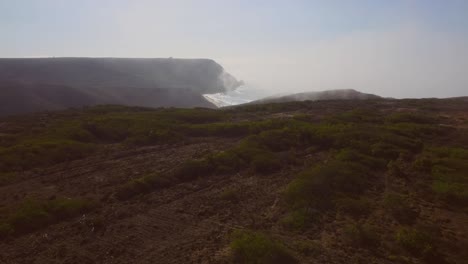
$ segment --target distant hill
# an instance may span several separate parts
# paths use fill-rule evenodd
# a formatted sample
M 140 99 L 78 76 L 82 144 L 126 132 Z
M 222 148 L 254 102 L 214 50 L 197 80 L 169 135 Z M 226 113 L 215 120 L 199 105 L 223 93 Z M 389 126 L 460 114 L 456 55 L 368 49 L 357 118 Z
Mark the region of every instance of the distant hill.
M 241 83 L 223 69 L 221 65 L 212 60 L 206 59 L 141 59 L 119 58 L 37 58 L 33 59 L 0 59 L 0 115 L 6 115 L 39 111 L 52 110 L 99 104 L 117 104 L 152 107 L 170 106 L 179 107 L 216 107 L 204 98 L 201 94 L 225 92 L 237 88 Z
M 313 92 L 308 92 L 298 93 L 287 95 L 277 96 L 273 96 L 265 98 L 248 103 L 251 104 L 255 104 L 276 103 L 287 102 L 300 101 L 304 101 L 311 100 L 309 101 L 328 100 L 359 100 L 378 99 L 382 97 L 376 95 L 363 93 L 352 89 L 340 89 L 338 90 L 332 90 Z

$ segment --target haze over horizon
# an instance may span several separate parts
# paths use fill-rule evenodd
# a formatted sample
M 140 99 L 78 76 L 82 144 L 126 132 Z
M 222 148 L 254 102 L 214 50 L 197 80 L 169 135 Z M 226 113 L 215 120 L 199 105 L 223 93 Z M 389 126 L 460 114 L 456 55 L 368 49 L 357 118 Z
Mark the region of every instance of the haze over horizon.
M 468 95 L 468 2 L 461 0 L 446 1 L 420 0 L 373 1 L 369 0 L 357 1 L 218 1 L 212 0 L 188 1 L 123 1 L 91 1 L 28 0 L 8 1 L 0 0 L 0 29 L 2 36 L 0 43 L 0 57 L 146 57 L 209 58 L 218 62 L 229 72 L 239 79 L 245 80 L 250 88 L 261 90 L 266 94 L 288 93 L 334 89 L 353 89 L 388 97 L 447 97 Z

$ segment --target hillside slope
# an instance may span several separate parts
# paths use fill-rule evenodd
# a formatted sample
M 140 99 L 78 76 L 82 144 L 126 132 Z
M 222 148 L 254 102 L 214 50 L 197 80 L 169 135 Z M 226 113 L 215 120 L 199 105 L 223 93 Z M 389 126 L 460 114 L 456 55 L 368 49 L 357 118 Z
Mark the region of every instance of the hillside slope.
M 202 109 L 158 109 L 103 106 L 44 114 L 25 115 L 0 120 L 0 263 L 365 263 L 466 263 L 468 242 L 468 166 L 468 106 L 464 98 L 440 100 L 347 100 L 251 105 L 218 110 Z
M 136 59 L 114 58 L 39 58 L 35 59 L 0 59 L 0 115 L 5 115 L 38 111 L 62 109 L 71 107 L 101 104 L 118 104 L 155 107 L 163 106 L 186 107 L 215 107 L 208 101 L 201 94 L 224 92 L 228 90 L 236 89 L 241 83 L 228 73 L 218 64 L 212 60 L 204 59 Z
M 377 99 L 382 98 L 376 95 L 363 93 L 352 89 L 340 89 L 336 90 L 331 90 L 312 92 L 295 93 L 295 94 L 277 96 L 273 96 L 265 98 L 248 103 L 249 104 L 257 104 L 276 103 L 289 102 L 300 101 L 304 101 L 311 100 L 309 101 L 330 100 L 362 100 Z

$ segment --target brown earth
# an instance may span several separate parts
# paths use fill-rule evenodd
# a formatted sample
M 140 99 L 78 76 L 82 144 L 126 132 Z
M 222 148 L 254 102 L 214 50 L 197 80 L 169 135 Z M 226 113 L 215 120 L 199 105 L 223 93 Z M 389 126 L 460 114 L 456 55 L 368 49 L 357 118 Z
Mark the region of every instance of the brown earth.
M 243 170 L 239 173 L 208 176 L 136 197 L 126 201 L 120 201 L 113 196 L 117 187 L 148 172 L 169 172 L 188 159 L 201 158 L 208 153 L 222 151 L 238 143 L 239 139 L 215 138 L 201 138 L 181 144 L 148 146 L 127 149 L 114 145 L 107 146 L 106 150 L 84 159 L 24 172 L 14 183 L 0 187 L 0 204 L 4 207 L 14 207 L 27 197 L 42 199 L 54 199 L 58 197 L 82 197 L 99 202 L 99 206 L 90 212 L 69 220 L 52 225 L 34 232 L 0 241 L 0 264 L 35 263 L 39 264 L 68 263 L 230 263 L 230 234 L 237 229 L 267 230 L 274 237 L 284 242 L 288 248 L 295 248 L 299 242 L 316 243 L 320 249 L 318 253 L 301 253 L 295 256 L 303 263 L 422 263 L 418 259 L 409 257 L 405 260 L 390 258 L 388 252 L 381 249 L 372 250 L 352 247 L 343 236 L 343 228 L 349 221 L 349 217 L 335 212 L 324 214 L 315 227 L 305 231 L 291 231 L 284 228 L 280 220 L 287 214 L 283 193 L 288 183 L 292 181 L 297 173 L 310 164 L 327 159 L 327 153 L 302 153 L 304 164 L 286 168 L 279 172 L 268 175 L 258 175 L 249 170 Z M 437 201 L 419 200 L 415 199 L 411 205 L 423 221 L 440 227 L 440 238 L 445 241 L 455 241 L 457 247 L 445 249 L 460 255 L 468 246 L 468 214 Z M 387 216 L 379 205 L 383 198 L 381 186 L 412 194 L 419 186 L 410 180 L 394 179 L 386 183 L 382 174 L 366 194 L 377 204 L 367 220 L 383 230 L 383 238 L 390 238 L 397 224 Z M 463 128 L 467 125 L 468 114 L 464 111 L 447 111 L 451 126 Z M 299 112 L 299 111 L 271 114 L 278 118 L 290 118 Z M 222 195 L 228 189 L 236 194 L 236 198 L 231 200 L 223 199 Z M 312 114 L 312 118 L 319 118 L 324 112 Z M 396 111 L 407 111 L 399 107 Z

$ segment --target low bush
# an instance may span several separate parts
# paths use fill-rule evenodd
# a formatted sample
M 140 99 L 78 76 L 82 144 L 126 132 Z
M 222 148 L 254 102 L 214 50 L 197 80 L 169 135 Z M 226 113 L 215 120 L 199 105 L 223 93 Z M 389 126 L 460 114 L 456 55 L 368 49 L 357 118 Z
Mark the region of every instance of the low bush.
M 396 240 L 399 245 L 406 250 L 415 255 L 420 256 L 425 256 L 432 255 L 435 250 L 434 240 L 432 236 L 428 233 L 418 229 L 406 227 L 403 227 L 398 230 L 396 234 Z
M 241 122 L 237 123 L 220 123 L 204 124 L 200 124 L 187 126 L 183 126 L 179 129 L 186 135 L 195 137 L 206 136 L 232 137 L 240 137 L 248 135 L 251 133 L 251 129 L 250 129 L 254 122 Z
M 380 158 L 380 156 L 372 157 L 374 156 L 367 155 L 353 149 L 345 148 L 343 149 L 342 149 L 336 154 L 335 158 L 340 161 L 356 163 L 369 168 L 370 169 L 384 169 L 387 164 L 387 160 L 383 159 Z
M 231 150 L 227 150 L 229 151 L 225 151 L 210 155 L 208 158 L 209 162 L 214 165 L 214 170 L 219 173 L 231 173 L 239 171 L 242 168 L 247 166 L 245 161 L 235 152 Z
M 405 224 L 413 224 L 419 214 L 411 208 L 408 204 L 408 200 L 405 196 L 395 193 L 386 193 L 384 197 L 383 204 L 385 209 L 399 222 Z
M 413 168 L 422 173 L 430 173 L 433 179 L 431 187 L 434 194 L 439 198 L 450 204 L 461 206 L 468 206 L 468 177 L 466 173 L 468 170 L 468 150 L 461 148 L 454 148 L 444 147 L 442 148 L 426 148 L 423 153 L 419 155 L 413 163 Z
M 168 176 L 164 176 L 160 174 L 153 173 L 134 180 L 128 182 L 118 188 L 115 195 L 120 200 L 125 200 L 137 195 L 147 193 L 152 191 L 170 186 L 173 182 L 172 178 Z
M 0 173 L 0 186 L 2 186 L 8 184 L 12 182 L 16 179 L 17 175 L 16 173 L 12 172 L 2 172 L 4 173 Z
M 13 234 L 14 232 L 14 230 L 12 226 L 8 223 L 0 222 L 0 239 L 7 237 Z
M 312 207 L 322 209 L 330 208 L 334 205 L 331 201 L 334 192 L 341 192 L 355 194 L 361 193 L 367 185 L 367 178 L 369 175 L 369 170 L 358 164 L 348 162 L 344 162 L 336 160 L 332 160 L 325 164 L 316 166 L 305 170 L 298 175 L 297 179 L 290 183 L 286 192 L 288 200 L 293 207 Z
M 386 121 L 392 123 L 406 123 L 425 124 L 433 124 L 437 123 L 437 118 L 433 117 L 434 116 L 426 115 L 421 113 L 401 112 L 399 113 L 394 113 L 390 115 L 385 118 Z
M 307 256 L 317 256 L 323 253 L 325 250 L 323 246 L 320 242 L 314 241 L 298 241 L 294 244 L 294 248 L 301 253 Z
M 340 198 L 335 201 L 336 206 L 339 211 L 343 213 L 351 216 L 354 218 L 360 218 L 360 217 L 368 215 L 371 211 L 372 207 L 372 203 L 369 199 L 362 197 L 357 199 L 348 197 L 343 197 L 345 198 Z
M 16 145 L 12 147 L 3 149 L 0 152 L 0 170 L 5 171 L 12 171 L 30 169 L 38 167 L 48 166 L 67 161 L 75 160 L 86 157 L 96 151 L 96 146 L 92 144 L 61 140 L 59 141 L 38 141 L 24 142 L 20 145 Z
M 5 236 L 30 232 L 44 227 L 48 225 L 62 221 L 69 218 L 74 217 L 92 209 L 95 205 L 89 201 L 78 199 L 56 199 L 45 202 L 41 202 L 36 200 L 27 200 L 16 210 L 10 213 L 8 217 L 0 224 L 1 233 Z
M 266 235 L 258 232 L 242 231 L 236 231 L 233 236 L 233 240 L 230 245 L 232 252 L 232 257 L 233 263 L 258 264 L 278 264 L 299 263 L 279 242 L 273 240 Z
M 287 214 L 281 221 L 282 225 L 287 228 L 290 229 L 297 230 L 301 230 L 307 228 L 318 216 L 313 214 L 311 211 L 303 208 L 301 209 L 297 209 Z
M 377 230 L 375 226 L 368 224 L 354 223 L 345 227 L 344 232 L 347 238 L 351 244 L 364 247 L 375 247 L 379 246 L 380 242 L 380 237 Z
M 225 189 L 219 196 L 220 199 L 232 202 L 239 200 L 239 191 L 235 189 Z
M 250 164 L 255 172 L 262 174 L 267 174 L 272 173 L 279 170 L 282 166 L 282 162 L 275 154 L 267 152 L 263 152 L 253 157 L 253 158 Z
M 211 162 L 207 159 L 201 159 L 197 160 L 190 160 L 184 163 L 174 171 L 174 177 L 182 181 L 187 181 L 211 174 L 216 171 L 216 165 Z

